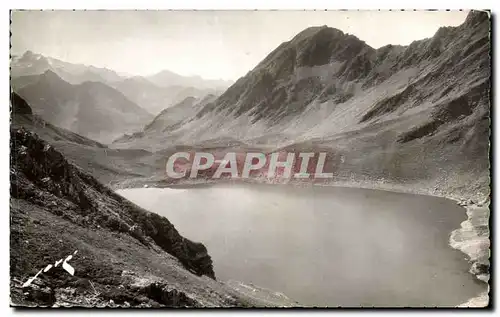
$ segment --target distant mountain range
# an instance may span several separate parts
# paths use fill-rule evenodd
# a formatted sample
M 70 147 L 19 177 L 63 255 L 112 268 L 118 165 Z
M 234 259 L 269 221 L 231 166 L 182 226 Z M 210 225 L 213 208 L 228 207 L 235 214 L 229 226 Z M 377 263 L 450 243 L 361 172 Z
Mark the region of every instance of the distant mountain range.
M 149 77 L 127 77 L 112 70 L 79 64 L 74 64 L 28 51 L 21 56 L 13 56 L 11 60 L 11 87 L 33 106 L 35 112 L 50 123 L 107 144 L 125 133 L 136 132 L 153 119 L 153 115 L 189 97 L 201 98 L 207 95 L 220 94 L 229 82 L 214 80 L 204 80 L 200 77 L 184 77 L 168 71 L 163 71 Z
M 174 105 L 188 97 L 200 98 L 206 95 L 216 94 L 218 95 L 223 92 L 223 89 L 207 88 L 201 88 L 197 86 L 177 84 L 171 85 L 161 86 L 143 77 L 131 77 L 118 82 L 111 83 L 109 84 L 124 94 L 128 98 L 145 109 L 154 114 L 158 113 L 165 109 Z M 188 83 L 185 81 L 179 81 L 181 82 Z
M 178 86 L 195 87 L 201 89 L 205 89 L 224 90 L 228 87 L 233 83 L 232 81 L 220 80 L 210 80 L 204 79 L 199 76 L 182 76 L 168 70 L 164 70 L 152 75 L 145 78 L 160 87 Z
M 63 80 L 50 69 L 39 75 L 31 75 L 23 76 L 12 79 L 11 84 L 20 96 L 27 100 L 33 107 L 34 112 L 50 123 L 69 130 L 89 138 L 105 143 L 110 142 L 125 131 L 135 131 L 151 120 L 153 116 L 148 112 L 131 101 L 118 91 L 101 82 L 89 81 L 73 85 Z
M 49 70 L 55 73 L 64 80 L 72 84 L 80 84 L 86 81 L 95 81 L 109 84 L 109 83 L 123 80 L 123 76 L 112 70 L 79 64 L 70 63 L 53 58 L 34 53 L 30 51 L 26 51 L 22 56 L 12 56 L 11 61 L 11 77 L 15 78 L 17 77 L 31 75 L 39 75 Z
M 42 74 L 49 70 L 53 72 L 66 82 L 76 85 L 89 81 L 102 83 L 114 88 L 123 93 L 126 97 L 152 114 L 156 114 L 168 107 L 177 103 L 190 96 L 197 97 L 202 97 L 207 94 L 220 94 L 233 82 L 220 80 L 205 80 L 198 76 L 182 76 L 170 71 L 164 70 L 150 76 L 145 77 L 120 74 L 110 69 L 65 62 L 57 59 L 28 51 L 21 56 L 13 56 L 11 60 L 11 76 L 14 80 L 19 77 Z

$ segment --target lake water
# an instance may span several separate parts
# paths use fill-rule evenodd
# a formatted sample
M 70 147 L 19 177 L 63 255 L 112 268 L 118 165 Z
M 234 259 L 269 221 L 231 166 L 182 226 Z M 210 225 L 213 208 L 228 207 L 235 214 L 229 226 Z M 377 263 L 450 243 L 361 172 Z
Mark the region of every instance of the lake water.
M 434 197 L 373 190 L 317 186 L 304 188 L 280 185 L 227 185 L 209 187 L 177 189 L 164 189 L 150 188 L 119 190 L 118 193 L 144 208 L 168 218 L 183 236 L 205 244 L 213 260 L 216 276 L 220 281 L 237 280 L 282 292 L 305 306 L 456 306 L 485 290 L 486 286 L 475 279 L 468 271 L 469 267 L 465 255 L 449 246 L 449 235 L 466 218 L 465 210 L 450 200 Z

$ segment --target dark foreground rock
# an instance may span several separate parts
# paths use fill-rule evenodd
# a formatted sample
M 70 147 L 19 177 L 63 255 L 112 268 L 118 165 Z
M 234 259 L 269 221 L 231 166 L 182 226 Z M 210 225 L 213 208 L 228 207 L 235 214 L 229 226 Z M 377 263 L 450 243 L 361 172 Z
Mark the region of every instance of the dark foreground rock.
M 182 237 L 170 222 L 165 218 L 149 212 L 135 205 L 101 184 L 92 177 L 66 161 L 62 154 L 35 135 L 23 129 L 11 131 L 11 197 L 26 200 L 40 206 L 47 206 L 51 212 L 57 215 L 64 215 L 66 219 L 79 224 L 90 226 L 95 225 L 111 231 L 127 234 L 146 246 L 154 243 L 167 252 L 178 258 L 185 267 L 192 270 L 199 275 L 205 275 L 215 278 L 210 257 L 202 244 L 193 242 Z

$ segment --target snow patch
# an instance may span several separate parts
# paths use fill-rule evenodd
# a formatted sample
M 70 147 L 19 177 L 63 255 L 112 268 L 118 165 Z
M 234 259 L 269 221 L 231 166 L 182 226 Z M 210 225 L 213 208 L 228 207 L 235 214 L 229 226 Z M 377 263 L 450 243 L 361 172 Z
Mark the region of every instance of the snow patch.
M 490 254 L 490 246 L 488 222 L 490 213 L 489 208 L 489 202 L 484 206 L 472 205 L 466 206 L 467 212 L 467 219 L 461 223 L 461 228 L 455 230 L 451 233 L 449 242 L 450 246 L 468 255 L 471 266 L 469 272 L 474 275 L 483 282 L 488 283 L 490 277 L 489 270 L 490 264 L 489 260 Z M 489 284 L 488 291 L 484 292 L 457 307 L 484 307 L 488 305 L 489 299 Z

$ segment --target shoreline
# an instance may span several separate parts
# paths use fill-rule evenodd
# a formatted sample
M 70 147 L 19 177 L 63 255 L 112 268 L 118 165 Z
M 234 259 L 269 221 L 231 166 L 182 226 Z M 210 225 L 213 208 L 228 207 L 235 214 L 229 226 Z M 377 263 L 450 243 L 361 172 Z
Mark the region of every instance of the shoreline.
M 473 274 L 479 282 L 486 283 L 487 289 L 466 301 L 455 307 L 486 307 L 489 303 L 489 270 L 490 244 L 489 233 L 490 197 L 478 197 L 473 199 L 452 193 L 429 189 L 411 184 L 405 185 L 386 182 L 347 182 L 303 183 L 292 182 L 282 183 L 273 183 L 257 180 L 242 182 L 240 180 L 208 181 L 189 183 L 185 182 L 173 184 L 154 182 L 132 183 L 131 186 L 113 188 L 113 190 L 124 189 L 149 188 L 162 188 L 181 189 L 213 186 L 219 184 L 232 184 L 239 183 L 250 184 L 299 185 L 333 187 L 367 189 L 426 196 L 438 197 L 451 200 L 465 209 L 465 219 L 458 228 L 449 233 L 448 245 L 468 256 L 467 260 L 470 265 L 469 273 Z

